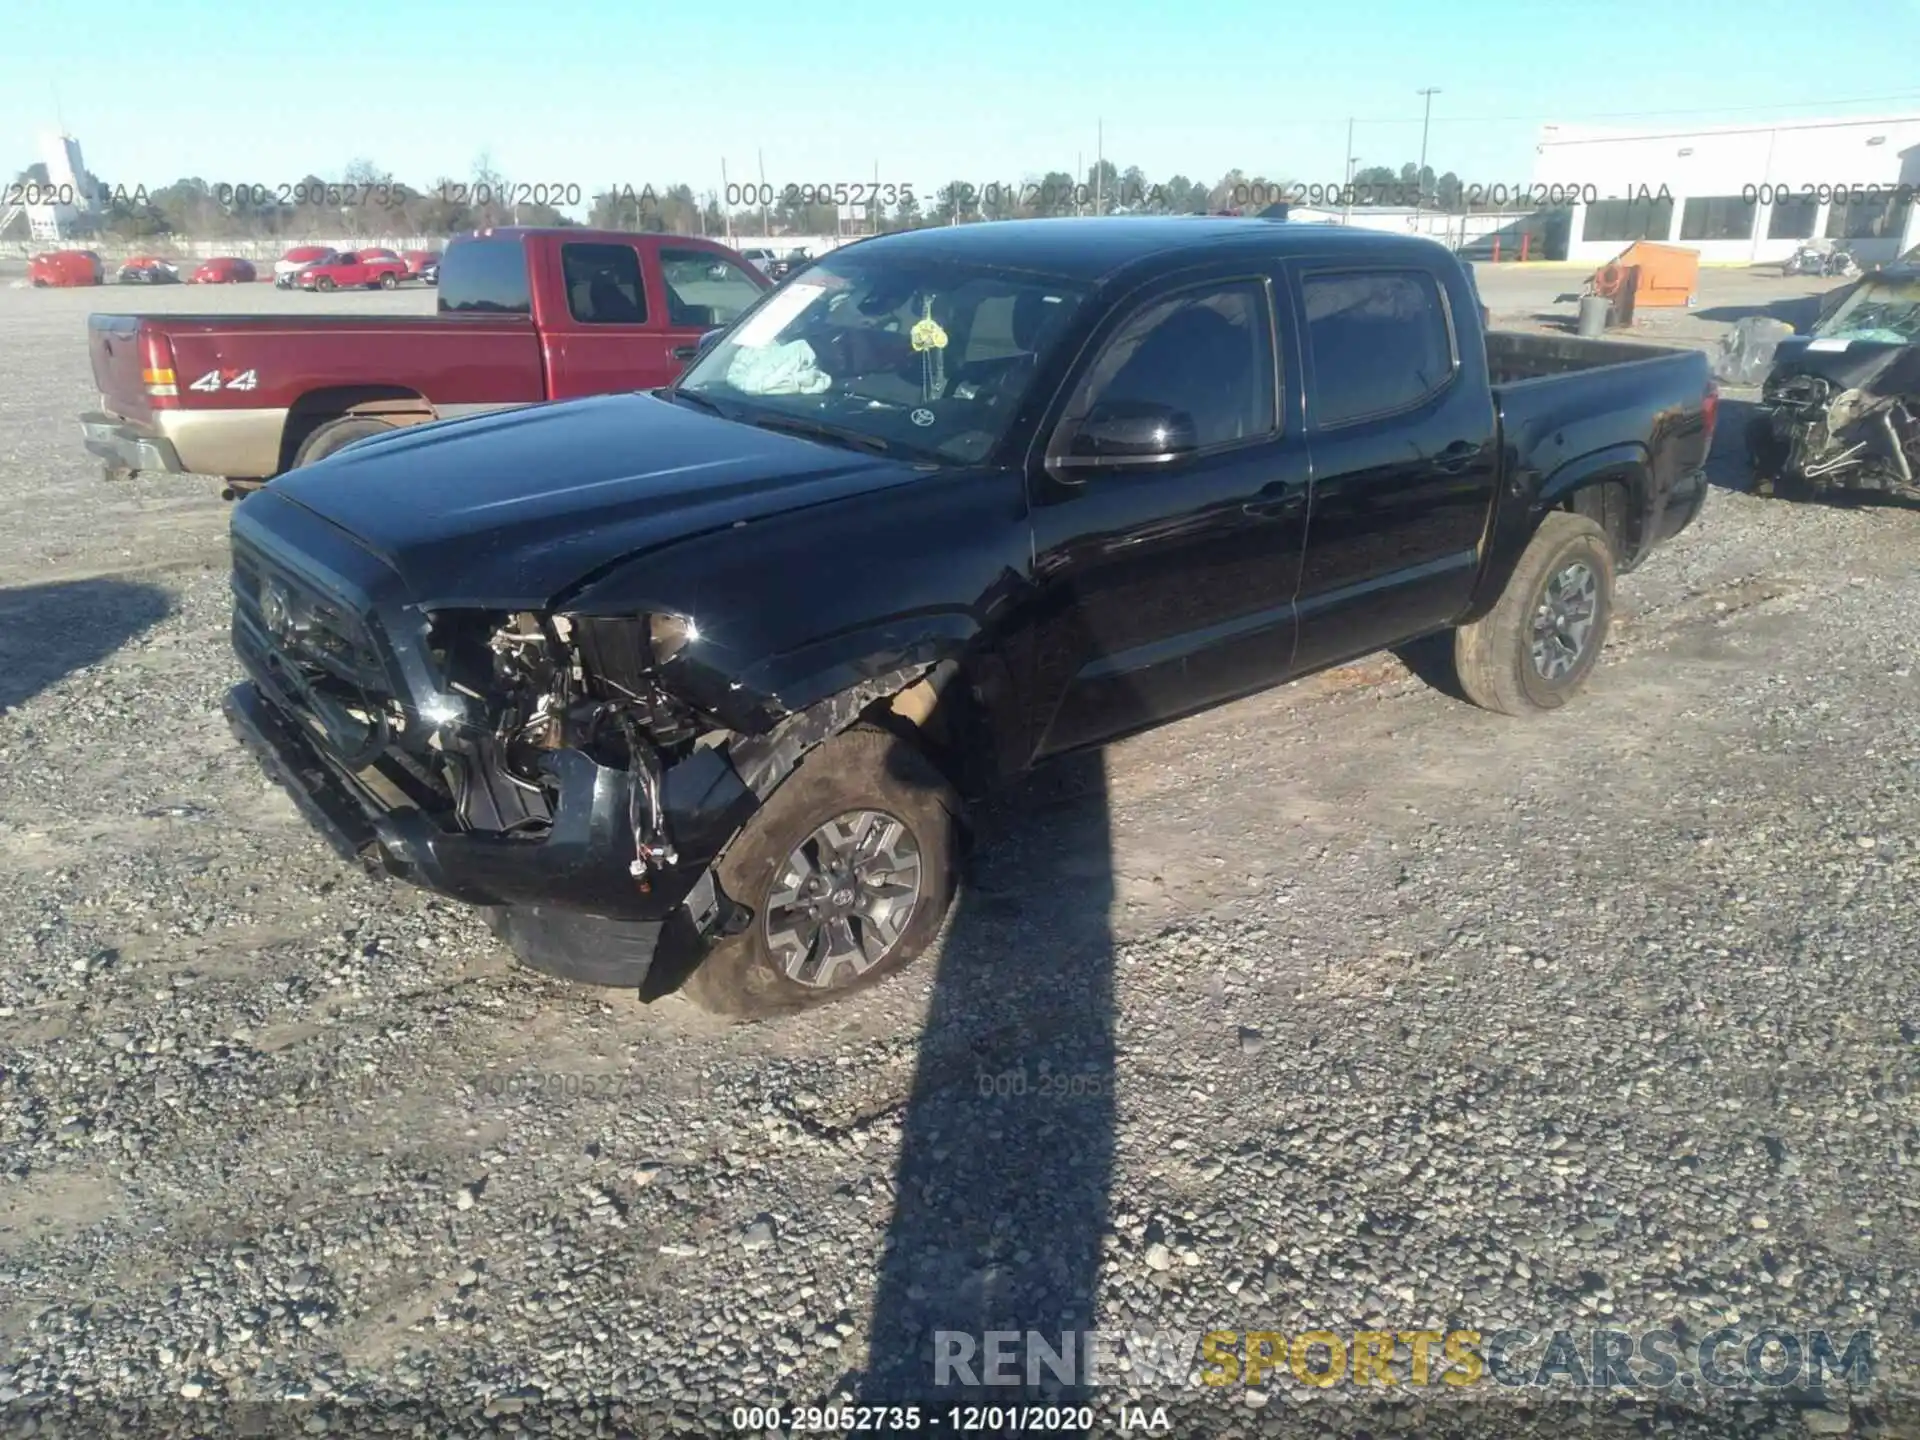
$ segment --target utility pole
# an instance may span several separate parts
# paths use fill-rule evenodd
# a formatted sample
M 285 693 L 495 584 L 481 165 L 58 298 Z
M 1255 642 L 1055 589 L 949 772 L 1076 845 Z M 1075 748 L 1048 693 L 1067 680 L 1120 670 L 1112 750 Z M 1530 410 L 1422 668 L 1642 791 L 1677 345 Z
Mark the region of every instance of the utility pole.
M 721 164 L 722 180 L 721 205 L 724 221 L 724 229 L 728 245 L 732 247 L 734 243 L 733 220 L 733 207 L 730 184 L 728 180 L 726 161 L 722 159 Z
M 764 159 L 762 151 L 757 150 L 756 155 L 759 173 L 761 203 L 763 226 L 763 235 L 771 236 L 770 221 L 767 204 L 769 193 L 766 186 L 764 170 Z
M 1096 180 L 1095 191 L 1095 216 L 1103 214 L 1103 158 L 1104 154 L 1103 135 L 1103 120 L 1097 120 L 1097 142 L 1095 176 Z
M 1347 137 L 1346 183 L 1343 189 L 1343 225 L 1350 225 L 1352 202 L 1352 186 L 1358 157 L 1353 152 L 1354 119 L 1350 116 Z
M 1428 138 L 1428 130 L 1430 122 L 1432 96 L 1441 92 L 1437 87 L 1429 87 L 1416 92 L 1425 98 L 1425 106 L 1419 164 L 1416 180 L 1420 197 L 1424 199 L 1424 192 Z M 1420 207 L 1417 201 L 1416 210 Z

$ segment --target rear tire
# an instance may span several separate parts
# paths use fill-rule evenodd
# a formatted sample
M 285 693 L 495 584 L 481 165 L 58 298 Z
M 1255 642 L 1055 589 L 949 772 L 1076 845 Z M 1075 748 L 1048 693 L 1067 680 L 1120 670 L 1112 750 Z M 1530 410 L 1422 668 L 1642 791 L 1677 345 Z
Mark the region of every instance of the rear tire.
M 398 428 L 388 422 L 367 416 L 348 416 L 322 424 L 308 435 L 297 451 L 291 468 L 299 468 L 325 458 L 357 440 Z
M 1546 515 L 1492 611 L 1455 631 L 1454 664 L 1461 689 L 1474 704 L 1508 716 L 1522 716 L 1560 708 L 1582 688 L 1604 646 L 1610 625 L 1616 564 L 1604 530 L 1591 519 L 1564 511 Z
M 330 292 L 336 289 L 336 283 L 329 277 L 321 277 L 315 281 L 315 288 L 324 292 Z
M 885 730 L 862 725 L 829 739 L 812 751 L 739 833 L 721 861 L 716 875 L 727 894 L 754 914 L 745 931 L 719 941 L 682 985 L 687 999 L 712 1013 L 750 1020 L 809 1010 L 868 988 L 909 965 L 939 935 L 957 884 L 957 797 L 923 753 L 906 740 Z M 833 841 L 821 835 L 845 835 L 852 880 L 832 878 L 829 861 Z M 809 894 L 832 919 L 809 932 L 804 908 Z M 817 892 L 795 883 L 796 877 L 819 883 Z

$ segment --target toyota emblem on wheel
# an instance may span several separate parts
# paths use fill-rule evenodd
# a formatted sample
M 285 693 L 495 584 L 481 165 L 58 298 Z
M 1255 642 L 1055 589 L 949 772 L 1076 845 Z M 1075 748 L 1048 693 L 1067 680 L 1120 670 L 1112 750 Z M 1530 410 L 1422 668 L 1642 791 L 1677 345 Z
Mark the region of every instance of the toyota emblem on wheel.
M 915 425 L 923 428 L 935 424 L 936 415 L 932 410 L 922 407 L 912 411 L 909 418 Z

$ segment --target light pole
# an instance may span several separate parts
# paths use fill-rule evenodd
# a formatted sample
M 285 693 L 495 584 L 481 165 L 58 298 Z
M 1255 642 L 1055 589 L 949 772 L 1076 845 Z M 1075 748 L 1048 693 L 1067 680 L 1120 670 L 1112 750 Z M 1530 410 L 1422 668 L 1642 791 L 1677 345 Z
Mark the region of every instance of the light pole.
M 1347 139 L 1347 154 L 1345 184 L 1343 188 L 1343 225 L 1350 225 L 1353 181 L 1359 157 L 1353 153 L 1353 144 L 1354 120 L 1350 116 Z
M 1416 92 L 1425 98 L 1425 105 L 1419 163 L 1416 181 L 1420 197 L 1424 197 L 1428 133 L 1430 122 L 1432 96 L 1440 92 L 1437 87 L 1429 87 Z M 1417 200 L 1416 209 L 1420 208 Z

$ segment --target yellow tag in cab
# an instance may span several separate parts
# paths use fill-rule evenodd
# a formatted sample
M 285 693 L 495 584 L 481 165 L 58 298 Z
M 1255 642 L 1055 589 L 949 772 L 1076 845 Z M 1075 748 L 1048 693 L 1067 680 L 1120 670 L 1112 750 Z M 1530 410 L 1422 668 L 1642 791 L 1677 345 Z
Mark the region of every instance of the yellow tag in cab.
M 914 325 L 909 333 L 913 350 L 922 351 L 945 348 L 948 343 L 947 333 L 932 317 L 932 302 L 928 299 L 925 317 Z

